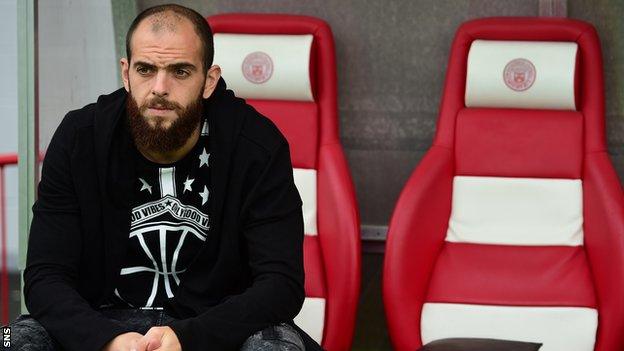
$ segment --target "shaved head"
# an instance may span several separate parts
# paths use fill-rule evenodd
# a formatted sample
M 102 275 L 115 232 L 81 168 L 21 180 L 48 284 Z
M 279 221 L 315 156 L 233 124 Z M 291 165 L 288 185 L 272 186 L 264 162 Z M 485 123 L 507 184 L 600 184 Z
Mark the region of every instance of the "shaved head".
M 172 4 L 166 4 L 149 8 L 140 13 L 133 21 L 126 35 L 126 53 L 128 61 L 131 61 L 132 51 L 132 38 L 135 31 L 142 22 L 147 21 L 152 32 L 159 33 L 165 31 L 175 33 L 179 30 L 180 23 L 186 20 L 190 21 L 202 45 L 202 66 L 205 72 L 211 67 L 214 54 L 214 48 L 212 32 L 207 22 L 202 15 L 191 9 L 183 6 Z
M 157 13 L 145 19 L 150 23 L 152 32 L 156 33 L 165 30 L 176 33 L 177 29 L 177 25 L 184 19 L 181 16 L 172 11 L 167 11 L 163 12 Z

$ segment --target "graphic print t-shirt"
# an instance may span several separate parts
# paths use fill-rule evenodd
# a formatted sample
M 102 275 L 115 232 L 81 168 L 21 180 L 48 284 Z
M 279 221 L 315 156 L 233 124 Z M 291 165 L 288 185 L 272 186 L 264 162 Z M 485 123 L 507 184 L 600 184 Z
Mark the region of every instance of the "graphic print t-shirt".
M 210 155 L 208 147 L 208 124 L 204 119 L 200 137 L 194 148 L 182 159 L 173 164 L 165 165 L 150 162 L 136 151 L 136 175 L 128 250 L 122 267 L 115 292 L 115 304 L 138 308 L 153 307 L 162 307 L 167 299 L 173 297 L 185 271 L 199 252 L 205 241 L 210 228 L 209 211 L 209 167 Z

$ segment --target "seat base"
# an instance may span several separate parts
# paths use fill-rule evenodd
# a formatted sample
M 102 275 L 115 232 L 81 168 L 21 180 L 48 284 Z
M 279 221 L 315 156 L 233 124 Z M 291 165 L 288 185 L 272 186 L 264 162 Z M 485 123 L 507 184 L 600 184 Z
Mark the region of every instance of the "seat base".
M 531 343 L 515 341 L 477 338 L 449 338 L 447 339 L 442 339 L 430 342 L 419 349 L 418 351 L 538 351 L 542 345 L 538 343 Z

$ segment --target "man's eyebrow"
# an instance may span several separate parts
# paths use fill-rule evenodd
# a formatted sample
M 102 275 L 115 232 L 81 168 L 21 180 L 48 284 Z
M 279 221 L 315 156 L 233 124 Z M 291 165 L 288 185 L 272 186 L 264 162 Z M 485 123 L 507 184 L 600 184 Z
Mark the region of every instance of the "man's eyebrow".
M 191 63 L 187 62 L 178 62 L 180 63 L 176 63 L 168 65 L 166 68 L 170 70 L 186 69 L 194 71 L 198 70 L 197 69 L 197 67 Z
M 143 66 L 144 67 L 152 69 L 155 69 L 156 67 L 155 65 L 142 61 L 136 61 L 133 63 L 133 67 Z
M 191 63 L 187 62 L 178 62 L 180 63 L 175 63 L 168 65 L 165 67 L 167 70 L 188 69 L 193 71 L 197 71 L 197 67 Z M 134 62 L 133 67 L 141 66 L 152 69 L 156 69 L 157 67 L 153 64 L 142 61 L 138 61 Z

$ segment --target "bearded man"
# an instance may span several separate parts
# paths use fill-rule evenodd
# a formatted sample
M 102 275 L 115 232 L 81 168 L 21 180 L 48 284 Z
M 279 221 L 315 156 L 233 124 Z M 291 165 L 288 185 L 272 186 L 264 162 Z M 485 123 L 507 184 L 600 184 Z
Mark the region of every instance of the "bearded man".
M 47 150 L 30 234 L 24 293 L 30 316 L 22 316 L 12 323 L 12 346 L 18 350 L 186 350 L 312 350 L 320 347 L 292 323 L 304 300 L 302 203 L 294 184 L 288 144 L 274 125 L 226 88 L 218 66 L 212 65 L 213 49 L 212 33 L 204 17 L 192 10 L 178 5 L 163 5 L 144 10 L 133 22 L 126 36 L 127 58 L 120 60 L 124 87 L 79 110 L 69 112 L 59 126 Z

